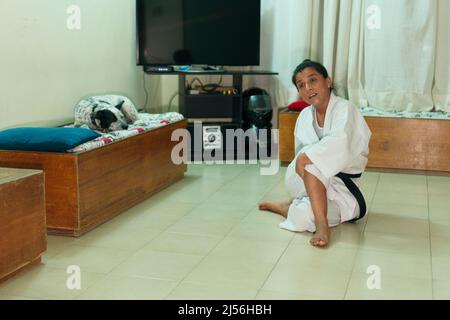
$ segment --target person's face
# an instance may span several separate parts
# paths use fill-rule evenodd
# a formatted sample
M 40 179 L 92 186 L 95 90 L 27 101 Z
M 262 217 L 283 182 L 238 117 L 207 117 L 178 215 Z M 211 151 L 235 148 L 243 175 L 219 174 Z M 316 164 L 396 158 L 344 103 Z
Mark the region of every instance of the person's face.
M 306 68 L 295 76 L 295 80 L 296 86 L 303 100 L 315 106 L 315 107 L 324 108 L 327 106 L 329 99 L 330 95 L 331 81 L 330 77 L 325 78 L 325 77 L 313 68 L 309 67 Z

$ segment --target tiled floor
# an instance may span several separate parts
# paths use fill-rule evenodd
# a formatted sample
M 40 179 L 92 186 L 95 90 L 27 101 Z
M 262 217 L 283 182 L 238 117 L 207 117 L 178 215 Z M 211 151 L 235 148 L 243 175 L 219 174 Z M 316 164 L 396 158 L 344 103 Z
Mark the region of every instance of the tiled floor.
M 261 199 L 282 200 L 286 195 L 283 182 L 285 167 L 275 176 L 262 176 L 257 165 L 190 165 L 184 180 L 159 193 L 143 203 L 80 238 L 49 237 L 48 250 L 41 265 L 19 274 L 0 285 L 0 299 L 450 299 L 450 177 L 370 172 L 364 174 L 362 188 L 369 206 L 369 216 L 355 224 L 344 224 L 332 229 L 329 249 L 317 249 L 309 245 L 310 234 L 293 233 L 277 228 L 282 218 L 273 214 L 258 211 L 257 204 Z M 81 271 L 81 290 L 69 290 L 66 285 L 72 275 L 66 272 L 69 265 L 79 266 Z

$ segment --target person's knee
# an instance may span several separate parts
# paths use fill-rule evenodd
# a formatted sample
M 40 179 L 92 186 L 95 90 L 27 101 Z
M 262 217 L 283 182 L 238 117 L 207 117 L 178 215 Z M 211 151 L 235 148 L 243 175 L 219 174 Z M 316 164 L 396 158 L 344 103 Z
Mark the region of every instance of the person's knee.
M 320 182 L 326 189 L 331 181 L 325 177 L 317 167 L 313 164 L 310 165 L 306 165 L 305 170 L 304 181 L 306 184 L 308 179 L 308 183 L 315 183 Z

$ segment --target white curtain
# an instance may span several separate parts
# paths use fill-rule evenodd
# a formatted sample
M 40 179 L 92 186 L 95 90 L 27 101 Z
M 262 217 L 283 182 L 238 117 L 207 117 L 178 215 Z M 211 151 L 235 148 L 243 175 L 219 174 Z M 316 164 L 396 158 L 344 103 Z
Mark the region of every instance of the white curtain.
M 284 106 L 296 99 L 297 93 L 290 80 L 294 69 L 303 59 L 310 58 L 322 62 L 332 76 L 337 93 L 349 99 L 359 106 L 368 106 L 387 111 L 429 111 L 433 109 L 450 112 L 449 91 L 450 84 L 449 53 L 449 25 L 450 6 L 447 0 L 262 0 L 262 39 L 261 69 L 269 69 L 279 72 L 279 79 L 273 93 L 277 105 Z
M 434 103 L 436 110 L 441 111 L 450 112 L 450 33 L 450 0 L 439 0 L 437 4 L 438 13 L 436 53 L 435 70 L 435 84 L 432 91 Z

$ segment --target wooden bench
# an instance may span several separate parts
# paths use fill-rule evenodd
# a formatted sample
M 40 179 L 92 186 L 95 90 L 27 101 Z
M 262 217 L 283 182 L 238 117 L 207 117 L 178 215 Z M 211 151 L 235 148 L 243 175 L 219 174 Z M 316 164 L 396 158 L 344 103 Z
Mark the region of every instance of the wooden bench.
M 372 132 L 372 136 L 369 146 L 369 159 L 367 167 L 374 169 L 385 169 L 404 170 L 450 172 L 450 139 L 450 121 L 446 120 L 373 117 L 365 116 L 366 121 Z M 294 157 L 294 129 L 299 112 L 282 110 L 279 115 L 279 161 L 290 162 Z
M 42 171 L 36 170 L 31 170 L 0 168 L 0 282 L 5 280 L 27 266 L 41 262 L 41 256 L 45 251 L 47 246 L 46 225 L 44 190 L 44 175 Z
M 188 126 L 186 119 L 111 143 L 99 148 L 80 153 L 64 153 L 0 150 L 0 167 L 42 169 L 45 174 L 45 190 L 46 200 L 47 230 L 49 234 L 79 236 L 114 217 L 162 189 L 183 178 L 188 164 L 174 164 L 171 158 L 172 148 L 180 142 L 171 140 L 171 133 L 177 129 L 184 129 Z

